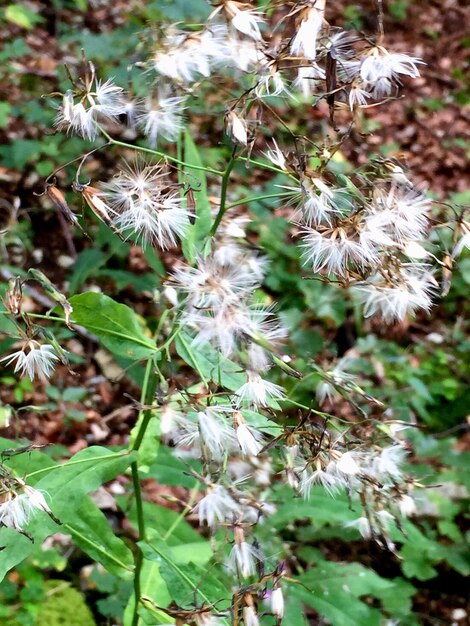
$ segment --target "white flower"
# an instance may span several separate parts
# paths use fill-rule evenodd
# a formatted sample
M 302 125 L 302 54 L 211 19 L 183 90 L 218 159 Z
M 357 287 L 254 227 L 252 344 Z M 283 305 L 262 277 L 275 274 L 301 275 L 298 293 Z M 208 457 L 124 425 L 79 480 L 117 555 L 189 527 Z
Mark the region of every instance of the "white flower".
M 397 504 L 400 512 L 402 516 L 407 517 L 413 516 L 417 510 L 416 505 L 412 497 L 408 495 L 403 495 L 399 500 Z
M 372 530 L 368 518 L 363 516 L 344 525 L 347 527 L 356 528 L 360 533 L 363 538 L 367 540 L 372 538 Z
M 76 133 L 85 139 L 92 140 L 96 137 L 98 130 L 97 123 L 106 118 L 114 119 L 119 115 L 126 112 L 126 105 L 123 95 L 123 89 L 115 84 L 110 80 L 103 82 L 95 78 L 94 84 L 88 85 L 86 90 L 79 94 L 75 94 L 70 89 L 64 94 L 62 104 L 56 117 L 55 124 L 60 130 L 65 129 Z M 75 95 L 80 98 L 75 104 Z
M 228 424 L 224 422 L 222 417 L 215 411 L 209 408 L 204 411 L 198 411 L 198 422 L 201 441 L 211 454 L 214 459 L 222 459 L 227 452 L 234 446 L 234 431 Z
M 246 146 L 248 142 L 248 135 L 247 126 L 245 120 L 238 115 L 234 111 L 230 111 L 226 116 L 226 134 L 235 142 Z
M 380 232 L 395 242 L 403 243 L 409 240 L 418 240 L 424 237 L 428 221 L 428 216 L 431 206 L 431 200 L 425 197 L 420 191 L 394 183 L 388 192 L 381 190 L 376 191 L 371 207 L 371 213 L 366 219 L 366 227 L 369 232 Z
M 398 445 L 394 445 L 385 448 L 380 452 L 379 456 L 374 459 L 370 471 L 380 480 L 384 480 L 390 477 L 392 478 L 399 479 L 402 474 L 400 466 L 403 463 L 406 452 L 402 446 Z
M 241 423 L 236 429 L 236 436 L 243 454 L 257 456 L 260 451 L 263 447 L 263 438 L 261 434 L 253 429 L 245 423 Z
M 163 249 L 173 247 L 177 244 L 177 240 L 183 238 L 189 224 L 189 215 L 187 209 L 181 206 L 181 198 L 177 192 L 163 197 L 150 208 L 148 209 L 141 205 L 137 204 L 114 219 L 115 227 L 124 232 L 130 230 L 142 238 L 144 243 L 158 243 L 159 247 Z
M 374 275 L 367 282 L 359 283 L 351 289 L 364 305 L 364 316 L 368 317 L 379 314 L 386 323 L 403 320 L 409 314 L 421 309 L 429 311 L 432 305 L 432 295 L 436 289 L 436 282 L 431 272 L 427 271 L 426 266 L 413 265 L 408 267 L 404 267 L 395 275 L 392 282 L 385 282 L 379 275 Z
M 351 264 L 362 269 L 375 263 L 378 258 L 377 251 L 372 242 L 359 230 L 344 228 L 340 226 L 332 229 L 323 228 L 321 231 L 306 227 L 303 233 L 303 243 L 305 263 L 311 263 L 313 272 L 317 273 L 324 269 L 329 273 L 344 275 Z
M 347 61 L 355 55 L 353 44 L 359 40 L 359 37 L 354 32 L 346 31 L 340 29 L 329 36 L 325 47 L 338 62 L 338 70 Z
M 86 109 L 81 101 L 73 105 L 73 97 L 70 91 L 64 95 L 63 102 L 63 107 L 59 110 L 54 123 L 59 130 L 66 130 L 69 132 L 73 132 L 85 139 L 90 140 L 95 139 L 98 131 L 93 111 L 93 109 Z
M 196 329 L 197 334 L 194 340 L 195 345 L 210 343 L 218 347 L 224 356 L 231 356 L 237 347 L 237 342 L 242 338 L 252 338 L 263 337 L 265 341 L 272 343 L 285 336 L 285 329 L 281 327 L 273 317 L 271 311 L 258 306 L 249 307 L 241 302 L 235 302 L 232 304 L 220 305 L 212 310 L 204 310 L 192 309 L 184 313 L 181 318 L 181 325 Z
M 9 499 L 0 504 L 0 524 L 19 531 L 23 531 L 25 526 L 34 514 L 36 510 L 41 510 L 51 515 L 51 511 L 42 493 L 20 481 L 23 492 L 19 495 L 13 492 L 8 492 Z
M 284 391 L 282 387 L 261 378 L 258 373 L 248 370 L 247 373 L 248 380 L 236 391 L 237 399 L 237 407 L 245 404 L 266 407 L 269 405 L 271 399 L 280 399 L 284 397 Z
M 247 349 L 247 362 L 250 369 L 259 372 L 265 371 L 269 368 L 271 364 L 271 360 L 268 352 L 262 347 L 255 343 L 250 343 Z
M 197 447 L 205 452 L 204 456 L 208 455 L 211 459 L 218 460 L 222 460 L 227 452 L 229 452 L 236 444 L 235 434 L 233 429 L 227 422 L 221 411 L 218 411 L 216 407 L 209 407 L 204 411 L 198 411 L 196 421 L 188 418 L 181 420 L 178 425 L 179 429 L 175 434 L 174 439 L 177 445 L 183 447 L 187 446 L 192 447 Z
M 197 267 L 193 268 L 188 266 L 175 270 L 173 274 L 174 287 L 187 292 L 189 304 L 200 309 L 205 309 L 209 307 L 221 307 L 238 300 L 252 292 L 260 283 L 260 277 L 254 272 L 250 272 L 246 264 L 238 263 L 233 265 L 227 264 L 221 264 L 212 257 L 205 259 L 197 258 Z
M 28 501 L 28 505 L 33 509 L 38 509 L 50 514 L 51 511 L 48 505 L 42 492 L 30 486 L 23 484 L 22 486 L 24 495 L 26 495 Z
M 348 98 L 350 110 L 354 110 L 358 106 L 363 106 L 367 105 L 367 99 L 371 97 L 371 94 L 360 84 L 354 83 L 350 89 Z
M 301 22 L 296 34 L 291 43 L 291 53 L 295 56 L 303 56 L 311 61 L 315 60 L 317 52 L 317 37 L 323 25 L 324 19 L 325 0 L 316 0 L 314 6 L 304 9 L 301 14 Z
M 304 98 L 308 98 L 312 93 L 315 86 L 318 80 L 325 80 L 325 71 L 314 63 L 311 64 L 299 67 L 297 76 L 293 83 L 294 87 L 301 90 Z
M 360 69 L 360 75 L 363 81 L 368 84 L 368 88 L 374 97 L 378 98 L 390 95 L 395 84 L 400 83 L 399 79 L 400 75 L 406 75 L 412 78 L 419 77 L 419 71 L 416 65 L 424 63 L 420 59 L 405 54 L 395 53 L 389 53 L 386 49 L 381 46 L 376 46 L 369 51 L 367 55 L 363 58 Z
M 347 475 L 356 475 L 360 473 L 361 469 L 356 461 L 354 452 L 347 452 L 342 454 L 339 460 L 335 462 L 336 469 L 343 473 Z
M 295 220 L 300 221 L 308 226 L 313 226 L 325 223 L 331 226 L 331 221 L 334 215 L 340 213 L 340 205 L 349 207 L 350 203 L 344 189 L 334 189 L 329 186 L 319 178 L 313 178 L 303 181 L 300 188 L 294 187 L 283 187 L 293 191 L 292 199 L 298 202 L 301 210 L 295 215 Z
M 231 356 L 237 347 L 237 342 L 249 322 L 247 311 L 236 306 L 232 305 L 218 307 L 217 313 L 206 310 L 199 310 L 195 309 L 185 312 L 181 317 L 180 322 L 182 326 L 195 329 L 197 332 L 193 342 L 195 346 L 202 345 L 208 343 L 217 347 L 225 357 Z
M 243 622 L 244 626 L 260 626 L 260 622 L 254 608 L 251 606 L 245 606 L 243 609 Z
M 149 99 L 146 104 L 146 110 L 137 116 L 137 121 L 142 128 L 144 133 L 147 137 L 150 145 L 155 146 L 160 136 L 171 142 L 176 141 L 179 133 L 184 127 L 183 113 L 185 97 L 171 97 L 160 95 L 155 103 L 154 99 Z
M 189 84 L 202 77 L 208 79 L 214 66 L 222 66 L 230 60 L 230 52 L 228 44 L 228 34 L 226 25 L 217 24 L 198 32 L 185 32 L 172 28 L 167 32 L 161 47 L 156 50 L 153 60 L 154 67 L 157 72 L 179 83 Z
M 403 247 L 403 251 L 405 255 L 412 259 L 422 260 L 428 257 L 429 253 L 422 245 L 415 241 L 407 241 Z
M 239 517 L 240 511 L 240 506 L 231 496 L 227 490 L 222 486 L 216 484 L 209 487 L 206 494 L 196 506 L 194 510 L 198 512 L 200 524 L 206 523 L 210 528 L 215 529 L 221 523 L 233 523 Z
M 275 166 L 286 171 L 287 170 L 285 157 L 283 153 L 279 147 L 275 139 L 273 137 L 273 148 L 271 148 L 266 152 L 264 154 Z
M 6 527 L 16 529 L 14 530 L 22 531 L 28 520 L 28 515 L 30 511 L 27 498 L 24 494 L 18 495 L 15 494 L 12 498 L 0 504 L 0 524 Z
M 160 416 L 160 420 L 159 425 L 161 435 L 165 436 L 169 435 L 179 427 L 184 419 L 181 413 L 177 411 L 169 404 L 165 404 L 162 408 Z
M 106 190 L 104 194 L 114 215 L 113 220 L 114 226 L 121 231 L 125 232 L 129 230 L 142 239 L 144 243 L 157 243 L 163 249 L 176 245 L 177 239 L 183 237 L 189 224 L 189 213 L 186 207 L 182 205 L 182 200 L 178 192 L 171 190 L 172 183 L 168 178 L 165 168 L 161 166 L 147 166 L 137 164 L 133 167 L 129 167 L 104 186 Z
M 266 57 L 261 63 L 257 73 L 258 81 L 255 92 L 258 97 L 269 96 L 277 96 L 284 92 L 286 95 L 290 95 L 282 75 L 278 69 L 275 61 L 271 60 Z
M 460 255 L 464 248 L 470 249 L 470 222 L 463 221 L 460 225 L 460 229 L 462 233 L 462 235 L 457 243 L 454 248 L 451 256 L 455 259 Z
M 327 398 L 331 402 L 337 394 L 337 391 L 335 385 L 340 387 L 350 382 L 354 381 L 355 377 L 354 375 L 346 372 L 345 370 L 351 361 L 346 357 L 339 361 L 333 368 L 324 374 L 325 378 L 316 386 L 316 397 L 319 404 L 322 405 Z
M 283 593 L 281 587 L 276 587 L 271 594 L 270 602 L 271 606 L 271 610 L 274 615 L 277 619 L 282 619 L 284 612 L 284 598 Z
M 259 552 L 256 548 L 245 541 L 241 541 L 240 543 L 235 543 L 228 560 L 227 565 L 230 570 L 246 578 L 256 573 L 256 562 L 261 556 Z
M 309 467 L 298 469 L 301 477 L 300 487 L 300 491 L 305 499 L 308 499 L 313 485 L 318 485 L 324 488 L 329 495 L 334 495 L 347 485 L 346 480 L 331 472 L 323 470 L 319 464 L 314 471 Z
M 229 36 L 227 40 L 227 50 L 228 50 L 226 62 L 228 66 L 233 66 L 243 72 L 248 72 L 255 69 L 265 60 L 265 56 L 263 52 L 259 50 L 255 41 L 247 39 L 243 39 L 241 40 L 233 36 Z
M 27 340 L 21 349 L 1 359 L 0 362 L 5 362 L 9 365 L 16 360 L 14 372 L 20 372 L 21 376 L 28 376 L 32 381 L 36 377 L 43 378 L 47 378 L 53 373 L 55 365 L 59 358 L 53 346 L 49 344 L 42 344 L 33 340 Z
M 155 70 L 160 74 L 168 77 L 177 82 L 184 83 L 191 83 L 200 76 L 206 77 L 210 77 L 210 59 L 208 53 L 209 49 L 207 37 L 203 46 L 202 34 L 198 33 L 194 34 L 177 31 L 173 29 L 168 32 L 164 41 L 163 48 L 156 51 L 153 62 Z
M 260 41 L 262 39 L 259 27 L 263 22 L 261 15 L 261 12 L 253 10 L 243 10 L 239 9 L 240 3 L 229 0 L 229 1 L 225 3 L 225 9 L 230 17 L 232 25 L 239 31 L 245 35 L 256 41 Z
M 125 91 L 120 87 L 116 85 L 110 80 L 103 82 L 99 80 L 96 80 L 96 85 L 93 93 L 88 96 L 89 100 L 92 96 L 94 101 L 93 105 L 96 112 L 104 116 L 114 118 L 126 112 L 126 104 L 123 96 Z

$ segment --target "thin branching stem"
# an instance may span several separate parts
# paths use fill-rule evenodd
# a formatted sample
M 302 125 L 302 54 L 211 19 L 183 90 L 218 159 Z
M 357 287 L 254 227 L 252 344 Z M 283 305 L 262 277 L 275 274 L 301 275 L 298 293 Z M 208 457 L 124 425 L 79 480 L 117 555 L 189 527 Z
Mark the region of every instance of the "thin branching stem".
M 138 461 L 131 463 L 131 469 L 136 509 L 137 522 L 139 537 L 139 541 L 146 541 L 146 533 L 142 495 L 139 473 Z M 147 362 L 141 396 L 141 405 L 146 406 L 151 405 L 155 393 L 157 382 L 157 378 L 154 371 L 154 364 L 151 358 Z M 140 548 L 136 551 L 135 562 L 134 587 L 135 602 L 131 626 L 137 626 L 139 620 L 138 609 L 141 593 L 141 574 L 143 562 L 143 554 Z M 132 446 L 133 451 L 138 452 L 142 443 L 152 415 L 152 409 L 145 409 L 140 412 L 138 421 L 139 425 L 136 437 Z
M 235 165 L 236 160 L 234 151 L 230 160 L 228 163 L 222 178 L 221 191 L 219 210 L 216 217 L 213 225 L 210 232 L 211 236 L 215 235 L 226 211 L 228 207 L 226 204 L 227 192 L 231 173 Z
M 292 196 L 292 192 L 280 192 L 276 193 L 262 195 L 247 197 L 242 198 L 234 202 L 227 205 L 227 210 L 234 207 L 255 202 L 263 201 L 264 200 Z
M 148 153 L 186 168 L 203 171 L 215 175 L 224 176 L 224 172 L 215 169 L 207 166 L 201 166 L 184 161 L 160 151 L 120 141 L 113 138 L 102 128 L 100 126 L 100 130 L 107 139 L 110 144 L 142 152 Z

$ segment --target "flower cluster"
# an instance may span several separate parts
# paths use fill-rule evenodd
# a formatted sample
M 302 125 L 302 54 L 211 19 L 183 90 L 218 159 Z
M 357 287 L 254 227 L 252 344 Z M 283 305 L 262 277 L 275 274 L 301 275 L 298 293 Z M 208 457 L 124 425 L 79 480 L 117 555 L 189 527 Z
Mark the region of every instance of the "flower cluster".
M 246 375 L 246 381 L 233 391 L 198 399 L 174 392 L 162 408 L 160 428 L 165 440 L 173 446 L 177 455 L 197 457 L 203 464 L 203 475 L 199 478 L 204 487 L 204 494 L 194 508 L 201 525 L 206 525 L 214 532 L 221 527 L 233 531 L 233 546 L 227 556 L 226 569 L 239 579 L 254 579 L 258 574 L 258 563 L 265 561 L 260 549 L 250 540 L 248 529 L 264 520 L 275 509 L 267 500 L 266 488 L 272 483 L 272 464 L 263 451 L 267 436 L 252 424 L 254 418 L 261 419 L 260 410 L 273 404 L 284 395 L 282 388 L 265 379 L 271 365 L 272 353 L 285 333 L 276 320 L 271 310 L 253 302 L 255 290 L 261 285 L 266 267 L 265 259 L 237 242 L 245 238 L 245 219 L 224 220 L 209 256 L 197 258 L 195 267 L 183 266 L 175 269 L 168 288 L 172 290 L 171 299 L 174 307 L 180 306 L 179 323 L 182 329 L 191 335 L 195 355 L 210 345 L 218 351 L 222 360 L 219 367 L 232 370 L 240 378 Z M 277 581 L 273 586 L 272 605 L 280 617 L 283 610 L 281 585 Z M 254 624 L 258 618 L 255 605 L 245 596 L 243 611 Z
M 438 286 L 427 258 L 431 256 L 421 244 L 427 233 L 431 203 L 422 192 L 412 187 L 408 180 L 404 181 L 394 179 L 384 182 L 372 189 L 367 185 L 362 189 L 355 188 L 355 193 L 307 174 L 297 187 L 288 187 L 298 207 L 294 220 L 301 228 L 301 236 L 305 263 L 316 273 L 321 273 L 328 277 L 334 276 L 341 285 L 350 287 L 364 307 L 365 316 L 380 315 L 385 322 L 390 323 L 401 320 L 408 314 L 420 310 L 429 311 Z
M 247 374 L 247 381 L 236 391 L 236 407 L 268 407 L 271 399 L 283 397 L 282 389 L 262 377 L 272 364 L 270 353 L 285 335 L 285 331 L 275 318 L 270 307 L 261 306 L 253 301 L 254 292 L 262 280 L 266 266 L 265 259 L 238 246 L 229 235 L 236 229 L 243 233 L 242 224 L 232 224 L 221 227 L 221 238 L 211 255 L 205 259 L 198 259 L 197 267 L 184 266 L 173 273 L 173 286 L 184 294 L 184 311 L 180 321 L 184 327 L 193 331 L 195 346 L 209 343 L 218 348 L 223 355 L 241 362 Z
M 110 80 L 104 82 L 97 79 L 90 63 L 84 77 L 65 93 L 56 120 L 57 128 L 73 132 L 87 139 L 94 139 L 99 131 L 99 123 L 108 120 L 118 121 L 123 115 L 130 125 L 141 130 L 153 147 L 161 138 L 175 142 L 184 124 L 183 114 L 187 97 L 198 92 L 194 87 L 216 75 L 228 74 L 249 89 L 228 108 L 227 133 L 242 145 L 246 145 L 246 118 L 254 100 L 261 101 L 268 95 L 295 99 L 300 91 L 306 99 L 322 91 L 331 92 L 334 107 L 348 106 L 352 111 L 394 94 L 403 76 L 414 78 L 419 76 L 420 59 L 406 54 L 390 52 L 381 44 L 372 45 L 359 35 L 329 26 L 325 18 L 326 0 L 305 0 L 274 24 L 262 12 L 245 3 L 232 0 L 222 0 L 216 7 L 201 30 L 186 30 L 170 25 L 158 38 L 147 61 L 141 64 L 153 78 L 146 96 L 127 94 Z
M 64 94 L 61 105 L 58 111 L 55 123 L 58 129 L 76 133 L 85 139 L 92 140 L 97 136 L 99 129 L 99 123 L 108 120 L 117 121 L 118 116 L 126 113 L 126 103 L 123 89 L 109 80 L 103 82 L 96 78 L 93 66 L 90 64 L 85 79 Z
M 391 522 L 400 516 L 405 517 L 413 515 L 416 509 L 413 499 L 410 494 L 411 485 L 404 474 L 402 467 L 407 453 L 402 443 L 397 440 L 386 446 L 369 446 L 367 442 L 351 445 L 345 434 L 334 436 L 323 427 L 308 421 L 284 434 L 285 473 L 288 483 L 305 498 L 309 498 L 313 487 L 319 486 L 332 496 L 346 490 L 350 496 L 358 494 L 364 515 L 353 524 L 359 528 L 364 537 L 376 539 L 389 549 L 394 549 L 386 531 Z
M 113 226 L 118 230 L 138 238 L 144 243 L 158 244 L 160 248 L 164 249 L 175 246 L 178 240 L 183 237 L 187 229 L 191 215 L 177 187 L 170 180 L 167 168 L 161 165 L 155 165 L 135 164 L 124 169 L 108 183 L 103 186 L 104 191 L 103 195 L 109 207 Z

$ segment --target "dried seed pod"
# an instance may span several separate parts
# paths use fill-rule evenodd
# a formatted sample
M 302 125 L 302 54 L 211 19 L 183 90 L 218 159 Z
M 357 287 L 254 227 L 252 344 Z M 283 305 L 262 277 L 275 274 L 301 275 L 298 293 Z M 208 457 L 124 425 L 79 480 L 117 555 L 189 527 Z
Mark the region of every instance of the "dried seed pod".
M 103 201 L 103 192 L 96 188 L 87 184 L 81 184 L 76 181 L 72 185 L 72 189 L 77 192 L 82 194 L 82 196 L 94 214 L 114 232 L 122 241 L 127 241 L 123 235 L 114 225 L 112 216 L 117 214 Z
M 21 314 L 22 300 L 22 280 L 20 277 L 16 277 L 9 280 L 9 287 L 5 299 L 5 304 L 7 308 L 13 315 L 17 316 Z
M 57 187 L 55 181 L 54 183 L 45 183 L 45 193 L 57 209 L 65 216 L 67 220 L 79 229 L 84 235 L 88 237 L 88 235 L 81 226 L 76 216 L 69 207 L 64 195 L 62 191 Z
M 226 114 L 225 119 L 226 134 L 236 143 L 246 146 L 248 142 L 248 135 L 247 126 L 245 120 L 239 116 L 233 111 L 231 111 Z

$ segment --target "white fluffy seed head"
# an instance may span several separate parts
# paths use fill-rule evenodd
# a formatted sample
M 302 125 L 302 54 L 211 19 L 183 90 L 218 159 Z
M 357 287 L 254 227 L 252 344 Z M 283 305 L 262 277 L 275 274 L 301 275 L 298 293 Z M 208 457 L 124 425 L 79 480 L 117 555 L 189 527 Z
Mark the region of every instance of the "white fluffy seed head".
M 24 343 L 22 349 L 0 359 L 0 362 L 4 362 L 8 365 L 16 361 L 14 372 L 19 372 L 21 376 L 27 376 L 33 381 L 36 377 L 42 379 L 49 378 L 54 371 L 55 365 L 59 358 L 54 347 L 49 344 L 41 344 L 37 341 L 33 340 L 29 340 Z

